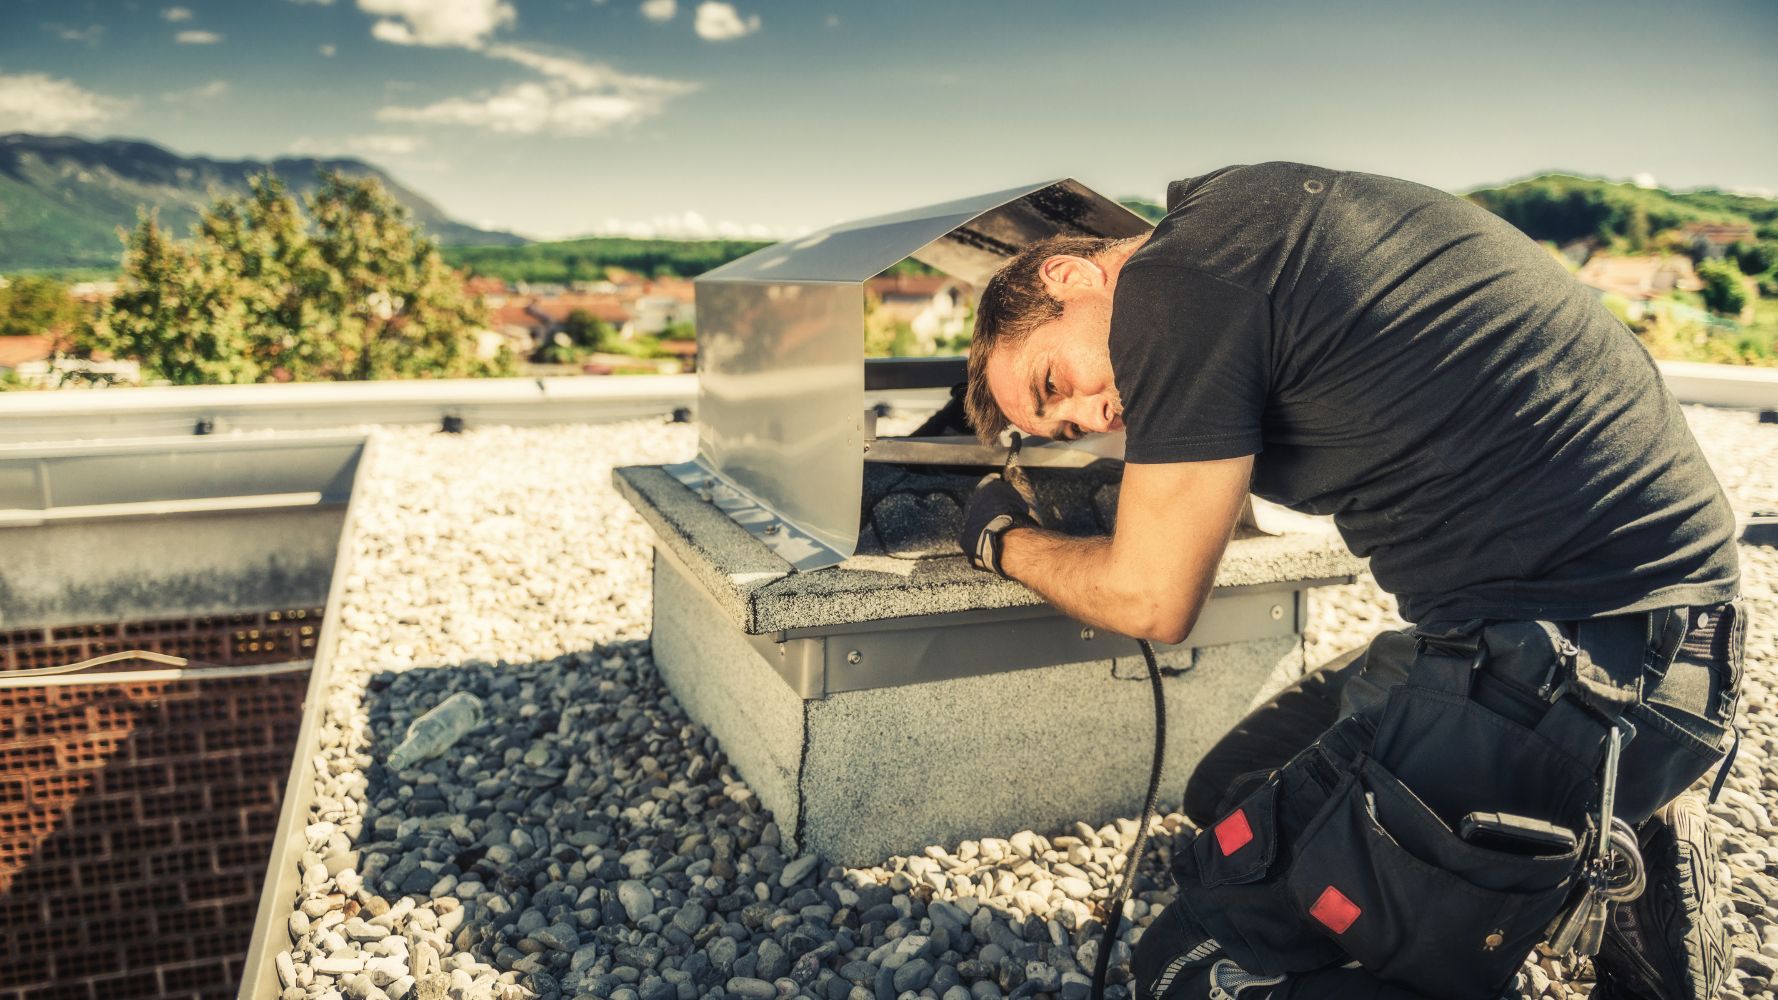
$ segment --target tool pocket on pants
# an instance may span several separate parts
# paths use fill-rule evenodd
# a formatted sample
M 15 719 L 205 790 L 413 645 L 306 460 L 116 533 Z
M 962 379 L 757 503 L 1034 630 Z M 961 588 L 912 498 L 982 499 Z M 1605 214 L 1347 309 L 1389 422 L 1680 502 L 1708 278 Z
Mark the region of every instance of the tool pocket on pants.
M 1293 848 L 1286 883 L 1291 899 L 1307 924 L 1380 977 L 1433 996 L 1492 1000 L 1517 970 L 1568 895 L 1578 856 L 1577 849 L 1559 855 L 1529 856 L 1483 849 L 1460 839 L 1412 790 L 1368 756 L 1339 786 Z
M 1279 771 L 1236 804 L 1215 823 L 1175 849 L 1173 873 L 1180 890 L 1180 903 L 1244 969 L 1274 973 L 1312 970 L 1344 958 L 1336 944 L 1304 933 L 1283 878 L 1280 851 L 1285 849 L 1279 819 L 1280 800 L 1285 784 L 1285 772 Z
M 1579 832 L 1598 791 L 1594 770 L 1536 731 L 1514 722 L 1461 695 L 1404 684 L 1392 690 L 1379 722 L 1372 755 L 1380 765 L 1414 792 L 1447 827 L 1455 828 L 1470 811 L 1495 811 L 1548 820 Z

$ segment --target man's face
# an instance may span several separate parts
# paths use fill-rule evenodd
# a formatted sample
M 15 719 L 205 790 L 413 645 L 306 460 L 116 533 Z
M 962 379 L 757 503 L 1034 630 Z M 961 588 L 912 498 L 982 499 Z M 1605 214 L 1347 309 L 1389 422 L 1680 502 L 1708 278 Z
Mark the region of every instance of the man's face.
M 1061 316 L 1034 329 L 1021 342 L 993 350 L 986 364 L 987 383 L 999 408 L 1016 428 L 1027 435 L 1072 440 L 1086 433 L 1122 430 L 1122 406 L 1115 386 L 1108 348 L 1112 290 L 1101 274 L 1097 282 L 1089 272 L 1061 295 L 1065 309 Z

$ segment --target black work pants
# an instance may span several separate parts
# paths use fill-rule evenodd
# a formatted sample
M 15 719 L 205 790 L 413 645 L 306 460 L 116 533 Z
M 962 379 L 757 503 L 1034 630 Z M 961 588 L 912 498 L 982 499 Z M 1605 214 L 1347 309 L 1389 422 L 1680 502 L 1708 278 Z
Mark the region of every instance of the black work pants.
M 1736 602 L 1725 612 L 1712 612 L 1709 630 L 1691 629 L 1669 660 L 1648 665 L 1642 701 L 1627 714 L 1639 734 L 1626 749 L 1620 771 L 1618 816 L 1639 824 L 1721 757 L 1738 708 L 1745 630 L 1744 607 Z M 1407 678 L 1399 661 L 1369 662 L 1368 645 L 1345 653 L 1312 672 L 1245 717 L 1208 751 L 1187 781 L 1183 811 L 1200 829 L 1214 822 L 1244 776 L 1260 776 L 1283 765 L 1346 714 L 1380 705 L 1391 687 Z
M 1645 659 L 1638 700 L 1624 714 L 1636 733 L 1625 750 L 1619 773 L 1617 815 L 1633 823 L 1641 822 L 1719 761 L 1730 744 L 1740 685 L 1745 624 L 1738 603 L 1705 609 L 1679 609 L 1666 624 L 1684 620 L 1683 639 Z M 1391 636 L 1393 653 L 1366 655 L 1372 647 L 1352 651 L 1302 679 L 1244 718 L 1208 753 L 1188 780 L 1183 811 L 1203 830 L 1215 824 L 1226 812 L 1344 716 L 1379 712 L 1390 688 L 1406 680 L 1408 660 L 1400 655 L 1401 636 Z M 1320 971 L 1279 977 L 1269 991 L 1254 990 L 1275 1000 L 1313 995 L 1330 998 L 1410 997 L 1415 994 L 1376 980 L 1356 968 L 1331 966 Z M 1164 967 L 1170 953 L 1195 947 L 1193 924 L 1173 905 L 1145 936 L 1135 963 L 1145 971 Z M 1660 636 L 1663 620 L 1659 611 L 1649 621 L 1649 636 Z M 1153 990 L 1151 975 L 1139 986 L 1157 994 L 1177 992 Z M 1505 678 L 1525 692 L 1523 678 Z

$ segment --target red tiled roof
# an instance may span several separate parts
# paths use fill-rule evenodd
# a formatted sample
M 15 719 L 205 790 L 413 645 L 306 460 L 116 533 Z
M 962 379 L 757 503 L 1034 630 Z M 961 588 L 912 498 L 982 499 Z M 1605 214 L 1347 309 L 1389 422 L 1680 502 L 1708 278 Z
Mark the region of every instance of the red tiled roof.
M 56 347 L 56 339 L 50 336 L 36 335 L 0 336 L 0 367 L 15 368 L 20 364 L 48 359 L 53 353 Z
M 464 291 L 471 295 L 488 295 L 507 294 L 510 290 L 505 280 L 496 277 L 476 276 L 467 279 L 464 283 Z
M 565 322 L 570 314 L 577 310 L 584 310 L 602 322 L 620 325 L 629 321 L 632 317 L 630 310 L 614 295 L 563 295 L 539 298 L 532 301 L 528 307 L 532 313 L 546 317 L 552 322 L 558 324 Z
M 675 277 L 659 277 L 644 284 L 644 294 L 655 297 L 671 298 L 680 302 L 689 303 L 695 301 L 694 283 L 687 279 Z
M 943 275 L 894 275 L 873 277 L 866 282 L 867 291 L 880 297 L 889 295 L 931 297 L 949 286 L 968 287 L 954 278 Z
M 490 311 L 490 324 L 496 328 L 511 326 L 534 328 L 543 326 L 547 321 L 531 314 L 523 302 L 510 302 Z
M 1755 233 L 1751 224 L 1735 222 L 1718 223 L 1706 222 L 1693 222 L 1685 225 L 1681 232 L 1694 239 L 1701 238 L 1713 244 L 1726 244 L 1753 239 Z

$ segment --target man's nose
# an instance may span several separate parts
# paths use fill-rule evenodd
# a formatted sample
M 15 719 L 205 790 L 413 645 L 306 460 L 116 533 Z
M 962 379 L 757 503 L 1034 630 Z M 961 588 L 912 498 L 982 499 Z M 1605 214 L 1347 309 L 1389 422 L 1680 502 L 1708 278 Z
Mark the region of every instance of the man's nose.
M 1111 414 L 1111 408 L 1101 394 L 1085 397 L 1080 397 L 1070 400 L 1070 414 L 1065 418 L 1087 432 L 1103 433 L 1111 429 L 1114 418 Z

